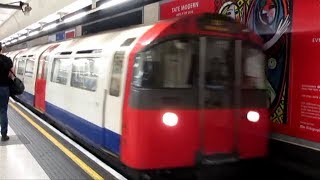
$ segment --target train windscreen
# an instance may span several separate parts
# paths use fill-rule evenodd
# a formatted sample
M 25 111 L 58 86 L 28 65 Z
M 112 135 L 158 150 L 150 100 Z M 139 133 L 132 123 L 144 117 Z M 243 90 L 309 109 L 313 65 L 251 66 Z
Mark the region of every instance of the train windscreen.
M 182 89 L 192 88 L 198 86 L 199 72 L 199 38 L 182 38 L 180 39 L 175 39 L 163 42 L 137 54 L 135 59 L 132 85 L 138 88 L 162 89 L 165 88 L 184 88 Z M 222 39 L 207 37 L 207 45 L 205 68 L 205 87 L 209 89 L 231 88 L 233 86 L 235 77 L 235 53 L 235 41 L 231 39 Z M 241 88 L 248 89 L 265 89 L 265 80 L 266 80 L 264 68 L 264 55 L 259 49 L 252 45 L 243 42 L 242 49 L 242 66 L 241 70 L 242 78 Z

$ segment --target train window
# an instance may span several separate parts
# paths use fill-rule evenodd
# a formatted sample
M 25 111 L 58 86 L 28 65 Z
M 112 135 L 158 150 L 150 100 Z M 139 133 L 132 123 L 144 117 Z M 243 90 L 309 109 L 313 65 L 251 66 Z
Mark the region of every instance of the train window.
M 177 40 L 172 40 L 164 42 L 153 47 L 145 51 L 138 53 L 135 59 L 134 67 L 133 80 L 132 85 L 137 87 L 150 88 L 192 88 L 193 84 L 194 72 L 197 70 L 194 64 L 197 60 L 199 47 L 198 49 L 199 42 L 195 39 L 181 39 Z
M 77 51 L 76 54 L 88 54 L 97 53 L 101 53 L 102 51 L 102 49 L 95 49 L 93 50 L 87 50 Z
M 19 60 L 18 63 L 18 67 L 17 74 L 20 75 L 24 75 L 25 65 L 25 61 L 23 60 Z
M 125 56 L 125 52 L 123 51 L 117 51 L 114 56 L 112 68 L 111 80 L 110 87 L 110 95 L 118 97 L 120 95 L 120 91 L 122 78 L 121 79 L 123 68 L 123 61 Z
M 44 58 L 43 71 L 42 79 L 45 79 L 46 81 L 47 77 L 48 67 L 49 56 L 48 55 Z
M 25 75 L 25 76 L 32 77 L 33 75 L 34 68 L 34 64 L 35 62 L 33 58 L 29 58 L 26 60 Z
M 98 60 L 100 58 L 76 58 L 73 62 L 72 67 L 71 86 L 74 87 L 86 90 L 92 91 L 96 91 L 97 87 L 97 82 L 99 69 Z
M 73 53 L 70 51 L 67 52 L 63 52 L 59 53 L 56 54 L 63 55 L 69 55 Z
M 121 46 L 121 47 L 125 46 L 129 46 L 133 43 L 136 38 L 130 38 L 126 40 Z
M 60 58 L 62 59 L 54 59 L 53 64 L 51 76 L 51 82 L 53 82 L 61 84 L 66 85 L 68 80 L 71 63 L 71 60 L 69 59 L 64 59 Z
M 205 66 L 205 77 L 206 87 L 209 88 L 221 87 L 224 88 L 227 86 L 231 86 L 233 82 L 234 76 L 234 53 L 230 53 L 230 52 L 234 52 L 234 41 L 225 39 L 207 38 L 207 51 L 206 49 L 207 54 L 207 58 Z
M 244 44 L 243 53 L 243 80 L 242 87 L 246 89 L 253 89 L 251 88 L 258 89 L 265 89 L 266 87 L 265 63 L 263 51 L 259 50 L 251 46 L 245 45 Z

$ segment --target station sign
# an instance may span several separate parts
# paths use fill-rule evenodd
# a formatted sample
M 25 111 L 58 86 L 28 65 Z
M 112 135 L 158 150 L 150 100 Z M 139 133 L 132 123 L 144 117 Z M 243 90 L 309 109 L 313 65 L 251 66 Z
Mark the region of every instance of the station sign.
M 165 0 L 167 1 L 162 1 L 160 5 L 160 20 L 162 20 L 176 17 L 188 15 L 193 14 L 197 14 L 205 12 L 214 12 L 214 0 Z
M 61 41 L 74 38 L 75 36 L 75 29 L 68 29 L 70 30 L 62 31 L 58 32 L 54 34 L 48 36 L 48 42 L 54 42 Z

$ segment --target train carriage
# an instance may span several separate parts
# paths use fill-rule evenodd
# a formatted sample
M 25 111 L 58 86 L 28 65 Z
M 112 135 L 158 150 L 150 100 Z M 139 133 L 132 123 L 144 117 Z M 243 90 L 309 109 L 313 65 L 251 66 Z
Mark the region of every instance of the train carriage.
M 262 157 L 267 154 L 268 130 L 268 99 L 265 86 L 266 80 L 264 69 L 265 64 L 261 41 L 257 36 L 227 17 L 210 14 L 188 16 L 160 22 L 150 25 L 145 25 L 114 30 L 30 49 L 18 55 L 14 70 L 26 83 L 26 93 L 31 93 L 32 102 L 20 96 L 16 98 L 31 105 L 40 112 L 46 115 L 73 135 L 94 147 L 104 150 L 116 157 L 127 166 L 138 170 L 161 169 L 192 166 L 199 162 L 214 163 L 221 160 L 225 161 L 239 159 Z M 31 54 L 35 58 L 33 66 L 27 64 Z M 29 71 L 33 71 L 32 80 L 28 80 Z

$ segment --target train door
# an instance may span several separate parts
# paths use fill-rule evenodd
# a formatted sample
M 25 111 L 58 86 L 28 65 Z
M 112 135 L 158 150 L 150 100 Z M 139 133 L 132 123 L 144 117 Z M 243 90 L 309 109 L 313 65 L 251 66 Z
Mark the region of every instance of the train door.
M 35 108 L 41 111 L 41 112 L 45 112 L 45 98 L 46 86 L 46 82 L 48 67 L 48 60 L 49 55 L 53 50 L 59 46 L 60 45 L 53 45 L 48 48 L 41 54 L 39 59 L 38 64 L 36 79 L 35 86 L 35 90 L 34 94 L 35 94 L 34 104 Z
M 24 82 L 24 76 L 25 72 L 26 60 L 27 56 L 19 56 L 21 57 L 17 57 L 17 61 L 16 64 L 17 62 L 16 66 L 17 66 L 16 72 L 16 76 L 20 79 L 21 79 L 22 82 Z
M 235 160 L 237 157 L 238 133 L 238 127 L 240 115 L 237 111 L 239 111 L 240 97 L 240 83 L 241 57 L 241 41 L 235 41 L 231 39 L 224 39 L 216 37 L 201 37 L 199 47 L 199 110 L 199 118 L 200 128 L 199 132 L 200 142 L 200 149 L 201 155 L 205 157 L 203 163 L 216 163 Z
M 122 105 L 122 101 L 121 101 L 123 94 L 122 92 L 124 91 L 122 86 L 123 82 L 123 73 L 125 68 L 124 61 L 125 63 L 126 51 L 124 50 L 120 50 L 119 48 L 119 50 L 115 52 L 112 58 L 110 77 L 108 90 L 106 93 L 106 103 L 105 101 L 106 107 L 105 114 L 104 114 L 106 121 L 104 122 L 106 127 L 114 132 L 108 132 L 115 135 L 120 134 L 121 130 L 121 126 L 120 121 L 121 123 Z M 109 138 L 107 142 L 105 142 L 106 146 L 110 148 L 114 152 L 118 153 L 119 151 L 119 146 L 114 146 L 111 144 L 118 144 L 119 142 L 116 143 L 109 141 L 113 139 Z

